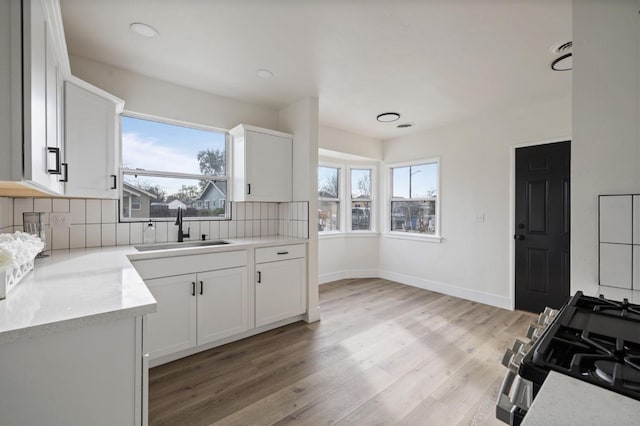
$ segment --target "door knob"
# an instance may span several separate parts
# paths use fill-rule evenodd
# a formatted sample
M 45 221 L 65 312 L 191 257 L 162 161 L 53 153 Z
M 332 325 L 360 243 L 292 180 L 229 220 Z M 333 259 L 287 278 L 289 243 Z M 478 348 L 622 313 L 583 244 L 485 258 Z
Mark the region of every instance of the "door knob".
M 514 234 L 514 239 L 517 240 L 525 240 L 525 236 L 521 234 L 516 234 L 515 236 Z

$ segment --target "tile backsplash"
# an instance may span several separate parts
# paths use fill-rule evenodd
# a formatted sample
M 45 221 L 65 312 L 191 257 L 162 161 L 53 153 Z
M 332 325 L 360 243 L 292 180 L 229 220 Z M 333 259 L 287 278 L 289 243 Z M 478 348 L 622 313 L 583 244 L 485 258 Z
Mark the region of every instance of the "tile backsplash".
M 46 227 L 47 249 L 61 249 L 138 244 L 143 243 L 144 222 L 118 223 L 118 205 L 116 200 L 45 198 L 8 198 L 0 197 L 0 232 L 11 232 L 23 229 L 22 213 L 27 212 L 45 212 L 45 223 L 49 225 L 51 213 L 68 213 L 69 225 L 58 228 Z M 206 234 L 206 239 L 218 239 L 281 235 L 293 237 L 308 238 L 308 202 L 272 203 L 244 202 L 246 203 L 231 203 L 232 220 L 198 221 L 184 221 L 183 228 L 185 232 L 190 228 L 191 240 L 200 239 L 202 234 Z M 157 242 L 177 241 L 177 226 L 172 222 L 154 222 Z

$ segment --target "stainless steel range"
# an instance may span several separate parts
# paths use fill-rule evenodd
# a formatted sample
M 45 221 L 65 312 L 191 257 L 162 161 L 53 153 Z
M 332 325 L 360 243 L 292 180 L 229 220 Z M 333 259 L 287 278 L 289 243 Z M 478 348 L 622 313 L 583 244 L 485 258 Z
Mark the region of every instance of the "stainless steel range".
M 531 340 L 527 343 L 517 340 L 512 348 L 507 350 L 502 362 L 508 369 L 500 390 L 496 410 L 496 417 L 508 424 L 517 425 L 521 423 L 549 372 L 553 370 L 640 401 L 640 305 L 630 304 L 628 300 L 616 301 L 586 296 L 578 291 L 561 310 L 545 309 L 536 322 L 530 326 L 527 335 Z

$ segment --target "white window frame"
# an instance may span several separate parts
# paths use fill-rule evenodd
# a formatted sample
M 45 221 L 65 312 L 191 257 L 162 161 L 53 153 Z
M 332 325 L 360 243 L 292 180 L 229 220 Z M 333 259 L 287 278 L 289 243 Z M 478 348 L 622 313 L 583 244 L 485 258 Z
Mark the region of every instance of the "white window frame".
M 348 162 L 346 168 L 348 171 L 348 182 L 346 182 L 349 194 L 344 197 L 349 199 L 348 200 L 347 212 L 347 220 L 348 222 L 346 228 L 347 233 L 360 234 L 377 234 L 377 195 L 377 165 L 373 163 L 368 163 Z M 352 230 L 352 204 L 354 200 L 351 193 L 352 181 L 351 183 L 352 175 L 351 170 L 371 170 L 371 194 L 369 199 L 370 205 L 370 216 L 369 218 L 370 226 L 368 230 Z
M 344 164 L 323 161 L 318 163 L 318 167 L 334 168 L 338 170 L 338 198 L 323 198 L 322 201 L 333 201 L 338 202 L 338 215 L 339 229 L 327 231 L 318 231 L 318 235 L 330 235 L 343 234 L 345 230 L 345 211 L 344 213 L 345 205 L 344 195 L 345 193 L 345 183 L 344 172 L 345 168 Z M 317 213 L 314 215 L 315 223 L 317 223 Z M 318 202 L 322 200 L 316 195 Z M 318 182 L 316 182 L 316 187 L 318 186 Z
M 225 160 L 226 158 L 225 170 L 226 174 L 222 176 L 210 176 L 198 174 L 193 174 L 137 169 L 131 169 L 122 167 L 123 161 L 122 156 L 123 150 L 122 143 L 122 125 L 119 126 L 119 154 L 120 182 L 124 182 L 124 174 L 131 175 L 176 178 L 194 179 L 199 180 L 209 178 L 214 181 L 225 181 L 228 195 L 231 190 L 231 174 L 232 154 L 229 134 L 227 130 L 204 125 L 187 122 L 130 111 L 124 111 L 120 117 L 127 117 L 194 129 L 224 134 L 225 136 Z M 157 222 L 168 222 L 175 221 L 175 217 L 163 217 L 155 218 L 151 217 L 143 218 L 138 218 L 124 217 L 124 209 L 122 201 L 123 197 L 123 185 L 119 185 L 119 202 L 120 206 L 119 210 L 120 222 L 146 222 L 150 220 Z M 193 221 L 231 220 L 230 211 L 230 207 L 226 198 L 224 201 L 225 213 L 225 217 L 213 216 L 184 216 L 184 218 Z
M 442 223 L 441 206 L 442 201 L 441 186 L 441 169 L 442 163 L 440 157 L 436 157 L 417 160 L 386 164 L 384 165 L 386 186 L 385 184 L 385 195 L 386 203 L 384 211 L 381 216 L 384 223 L 383 230 L 384 228 L 383 236 L 389 238 L 393 238 L 433 242 L 441 242 L 443 238 L 441 232 Z M 403 201 L 412 200 L 419 201 L 427 199 L 415 199 L 393 198 L 393 188 L 392 169 L 412 166 L 416 166 L 437 163 L 437 197 L 435 197 L 436 227 L 434 234 L 424 234 L 409 232 L 391 231 L 391 211 L 392 201 Z

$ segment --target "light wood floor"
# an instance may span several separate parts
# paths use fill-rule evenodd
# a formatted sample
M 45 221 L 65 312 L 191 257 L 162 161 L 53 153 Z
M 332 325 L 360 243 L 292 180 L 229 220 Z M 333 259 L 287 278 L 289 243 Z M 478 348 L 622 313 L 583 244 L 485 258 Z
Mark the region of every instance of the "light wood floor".
M 151 425 L 266 425 L 277 424 L 324 425 L 329 424 L 352 425 L 503 425 L 495 419 L 495 401 L 498 388 L 506 370 L 499 362 L 504 351 L 534 318 L 531 314 L 504 310 L 379 279 L 339 280 L 320 287 L 322 321 L 312 324 L 299 322 L 154 368 L 150 372 L 150 390 L 149 413 Z

